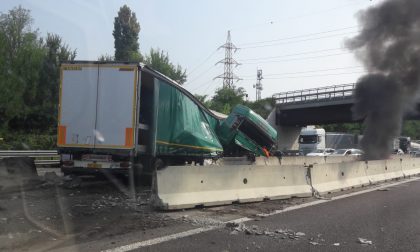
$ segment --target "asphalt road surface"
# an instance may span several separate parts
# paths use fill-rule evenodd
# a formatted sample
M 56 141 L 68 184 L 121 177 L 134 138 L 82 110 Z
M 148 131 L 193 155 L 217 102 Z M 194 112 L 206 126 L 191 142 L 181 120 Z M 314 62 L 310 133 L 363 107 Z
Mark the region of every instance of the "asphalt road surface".
M 414 181 L 408 183 L 397 185 L 384 190 L 376 190 L 371 192 L 299 209 L 274 215 L 255 221 L 249 221 L 239 225 L 231 225 L 206 232 L 137 249 L 137 251 L 270 251 L 420 251 L 420 181 Z M 364 242 L 373 244 L 362 244 L 358 238 L 364 238 Z

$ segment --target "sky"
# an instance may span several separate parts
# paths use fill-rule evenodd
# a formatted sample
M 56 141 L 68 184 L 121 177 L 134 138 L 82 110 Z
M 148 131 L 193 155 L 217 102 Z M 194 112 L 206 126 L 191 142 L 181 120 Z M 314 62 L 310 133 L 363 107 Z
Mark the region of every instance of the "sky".
M 227 30 L 231 31 L 232 42 L 239 48 L 232 57 L 241 64 L 234 68 L 234 73 L 242 79 L 234 84 L 246 90 L 249 100 L 254 100 L 257 68 L 263 71 L 262 89 L 262 97 L 270 97 L 275 93 L 341 84 L 354 83 L 364 72 L 363 66 L 345 46 L 345 40 L 354 37 L 360 28 L 357 17 L 361 10 L 377 4 L 382 0 L 262 0 L 258 1 L 238 0 L 211 0 L 206 1 L 188 0 L 158 0 L 152 1 L 138 0 L 0 0 L 0 12 L 4 13 L 18 5 L 30 10 L 34 20 L 33 27 L 39 30 L 40 34 L 54 33 L 60 35 L 70 48 L 78 50 L 76 60 L 97 60 L 100 55 L 114 53 L 114 40 L 112 35 L 114 18 L 122 5 L 126 4 L 135 12 L 141 27 L 139 38 L 140 50 L 144 55 L 152 48 L 159 48 L 167 52 L 172 62 L 181 65 L 187 72 L 187 81 L 184 85 L 186 89 L 195 94 L 213 96 L 215 89 L 222 87 L 222 79 L 213 79 L 223 73 L 223 64 L 215 64 L 224 58 L 224 49 L 217 49 L 226 42 Z

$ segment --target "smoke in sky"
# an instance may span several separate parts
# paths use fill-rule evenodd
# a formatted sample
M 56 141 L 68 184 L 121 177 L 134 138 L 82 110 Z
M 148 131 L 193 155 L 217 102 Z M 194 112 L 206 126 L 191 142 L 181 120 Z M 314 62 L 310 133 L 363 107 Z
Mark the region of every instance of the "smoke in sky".
M 361 33 L 347 42 L 347 47 L 355 52 L 356 56 L 361 60 L 369 73 L 358 80 L 355 93 L 355 104 L 353 108 L 353 118 L 358 119 L 364 119 L 365 129 L 361 144 L 368 159 L 381 159 L 389 156 L 391 146 L 394 138 L 400 135 L 403 118 L 406 113 L 413 109 L 417 102 L 420 85 L 420 0 L 387 0 L 358 14 Z

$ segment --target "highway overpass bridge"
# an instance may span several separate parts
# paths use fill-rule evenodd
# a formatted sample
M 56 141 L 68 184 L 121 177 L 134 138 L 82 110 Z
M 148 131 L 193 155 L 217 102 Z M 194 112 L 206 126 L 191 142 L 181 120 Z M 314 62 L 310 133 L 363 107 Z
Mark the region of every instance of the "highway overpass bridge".
M 302 126 L 318 124 L 338 123 L 349 122 L 353 122 L 351 108 L 354 103 L 353 92 L 355 88 L 355 84 L 345 84 L 339 85 L 302 90 L 292 91 L 274 94 L 273 98 L 276 102 L 275 119 L 276 125 L 289 126 Z
M 276 107 L 269 116 L 268 120 L 272 126 L 275 126 L 278 132 L 278 146 L 280 150 L 291 149 L 298 149 L 297 140 L 300 132 L 300 128 L 307 125 L 313 125 L 339 123 L 345 123 L 361 121 L 353 119 L 351 109 L 354 103 L 354 98 L 353 94 L 355 89 L 355 83 L 309 89 L 285 92 L 274 94 L 273 98 L 276 102 Z M 406 119 L 411 119 L 420 120 L 420 112 L 407 114 Z M 420 111 L 420 107 L 418 104 L 416 111 Z

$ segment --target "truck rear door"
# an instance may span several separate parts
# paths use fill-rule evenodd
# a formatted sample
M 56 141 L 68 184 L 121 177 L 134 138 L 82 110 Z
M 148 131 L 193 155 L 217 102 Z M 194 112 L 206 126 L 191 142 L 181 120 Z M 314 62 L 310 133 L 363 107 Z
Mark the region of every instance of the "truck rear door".
M 87 65 L 63 65 L 61 68 L 61 80 L 60 93 L 59 116 L 58 137 L 57 142 L 58 146 L 94 148 L 94 134 L 96 114 L 97 89 L 98 79 L 98 65 L 91 64 Z
M 100 148 L 127 149 L 134 148 L 135 142 L 135 126 L 136 116 L 135 116 L 137 100 L 136 90 L 138 77 L 138 70 L 137 65 L 117 64 L 63 64 L 61 70 L 60 104 L 57 146 L 63 147 Z
M 98 100 L 96 126 L 96 138 L 95 147 L 100 148 L 133 148 L 134 144 L 135 115 L 136 103 L 137 66 L 124 66 L 112 65 L 106 65 L 99 68 L 99 75 Z

